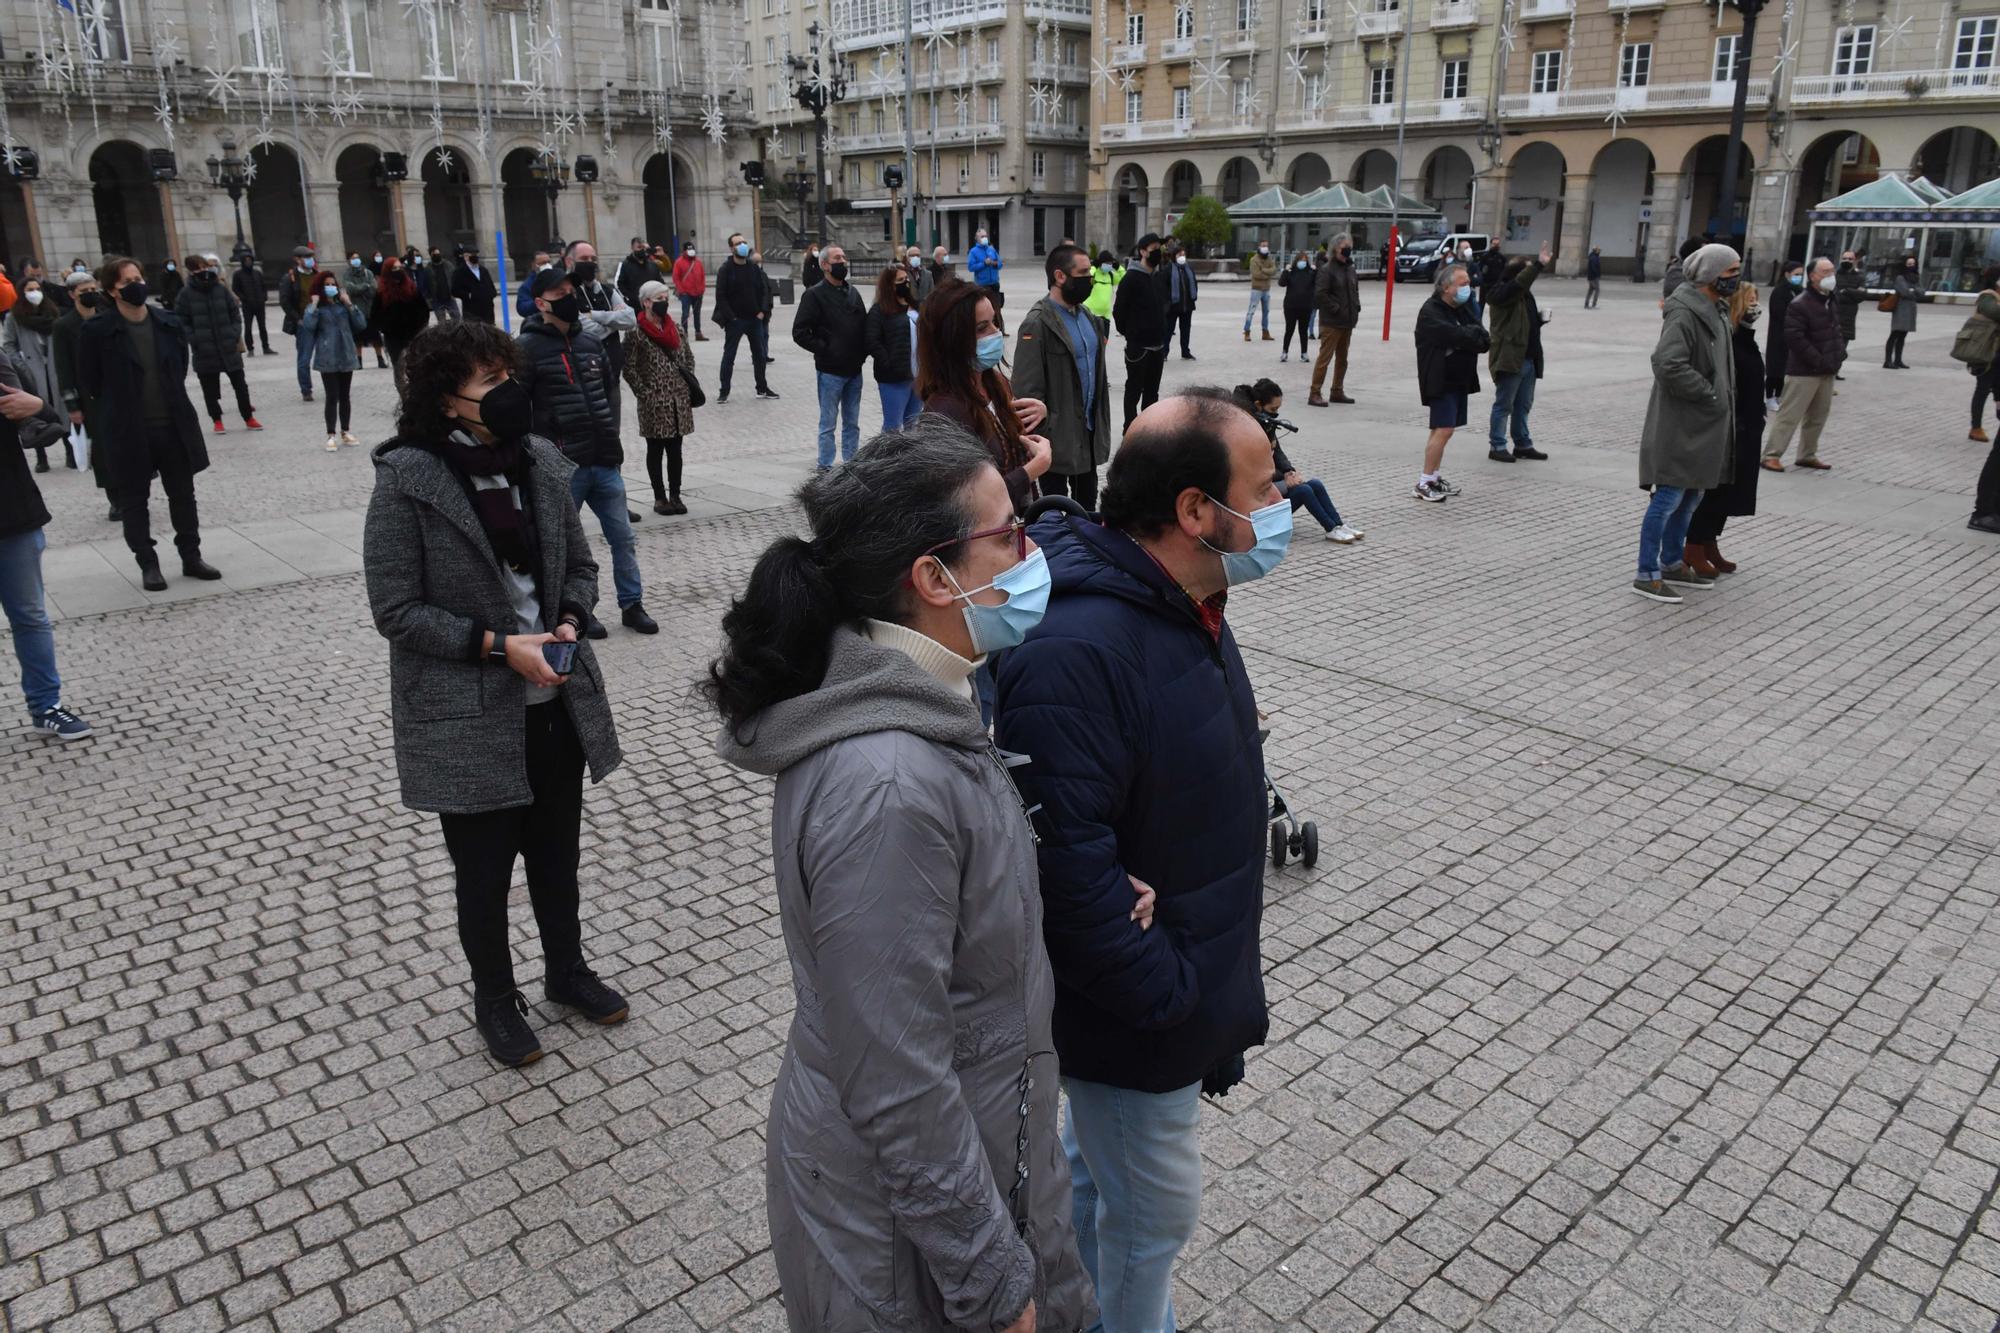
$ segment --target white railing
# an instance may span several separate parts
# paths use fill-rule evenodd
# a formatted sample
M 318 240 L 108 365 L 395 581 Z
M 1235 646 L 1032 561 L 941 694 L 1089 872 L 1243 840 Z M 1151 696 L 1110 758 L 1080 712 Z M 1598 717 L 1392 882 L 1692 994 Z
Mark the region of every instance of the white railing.
M 1502 116 L 1609 115 L 1613 110 L 1626 114 L 1651 111 L 1668 111 L 1730 106 L 1734 95 L 1733 82 L 1703 82 L 1632 87 L 1585 87 L 1550 93 L 1508 94 L 1499 99 Z M 1769 79 L 1752 79 L 1749 88 L 1749 102 L 1753 105 L 1769 102 Z
M 1523 0 L 1519 16 L 1525 20 L 1536 20 L 1569 17 L 1575 10 L 1574 0 Z
M 1301 27 L 1295 30 L 1295 41 L 1301 45 L 1322 44 L 1330 40 L 1332 35 L 1330 22 L 1324 17 L 1318 19 L 1305 21 Z
M 999 121 L 956 125 L 941 125 L 937 132 L 937 143 L 941 145 L 963 143 L 978 140 L 996 142 L 1004 137 L 1004 129 Z
M 1608 0 L 1609 13 L 1619 14 L 1664 8 L 1667 0 Z
M 1111 63 L 1115 66 L 1144 63 L 1146 59 L 1146 45 L 1142 43 L 1116 45 L 1112 48 Z
M 1263 36 L 1258 30 L 1247 29 L 1245 30 L 1231 30 L 1220 35 L 1217 40 L 1218 52 L 1224 54 L 1233 54 L 1251 51 L 1258 48 Z
M 1407 106 L 1408 120 L 1412 123 L 1430 123 L 1481 120 L 1483 109 L 1479 100 L 1468 98 L 1413 100 Z M 1395 125 L 1401 112 L 1397 103 L 1385 104 L 1343 105 L 1331 108 L 1330 118 L 1323 115 L 1320 123 L 1330 123 L 1337 127 L 1351 127 L 1372 125 Z
M 1880 72 L 1861 75 L 1802 76 L 1792 79 L 1789 98 L 1793 104 L 1813 104 L 1855 100 L 1878 101 L 1910 101 L 1928 97 L 1982 97 L 2000 94 L 2000 68 L 1979 69 L 1940 69 Z
M 1087 0 L 1027 0 L 1025 7 L 1025 17 L 1031 21 L 1046 16 L 1055 21 L 1089 24 L 1092 18 L 1092 10 Z
M 1038 60 L 1030 62 L 1028 72 L 1031 79 L 1039 81 L 1052 81 L 1060 83 L 1088 83 L 1089 75 L 1087 68 L 1077 65 Z
M 1160 41 L 1161 60 L 1176 60 L 1192 58 L 1196 41 L 1192 38 L 1171 38 Z
M 1476 27 L 1480 21 L 1479 5 L 1477 0 L 1434 0 L 1431 10 L 1430 25 L 1433 30 L 1445 30 Z
M 833 0 L 832 23 L 836 46 L 844 50 L 887 44 L 901 44 L 904 31 L 903 0 Z M 911 22 L 919 32 L 933 25 L 956 26 L 1005 21 L 1007 13 L 1006 0 L 911 0 Z
M 1354 31 L 1359 38 L 1378 37 L 1401 32 L 1403 27 L 1403 16 L 1400 10 L 1366 10 L 1357 12 L 1354 17 Z
M 1135 121 L 1111 121 L 1100 124 L 1099 139 L 1103 143 L 1163 140 L 1184 137 L 1190 133 L 1192 122 L 1170 119 Z

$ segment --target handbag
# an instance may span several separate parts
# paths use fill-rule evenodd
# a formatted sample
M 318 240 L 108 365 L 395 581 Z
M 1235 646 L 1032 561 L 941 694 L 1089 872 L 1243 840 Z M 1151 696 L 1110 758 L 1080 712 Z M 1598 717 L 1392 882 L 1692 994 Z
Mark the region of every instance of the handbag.
M 1882 312 L 1892 312 L 1896 309 L 1899 302 L 1899 294 L 1892 291 L 1885 294 L 1878 300 L 1877 309 Z
M 676 361 L 674 368 L 680 376 L 687 390 L 691 408 L 702 408 L 706 402 L 706 396 L 696 376 Z

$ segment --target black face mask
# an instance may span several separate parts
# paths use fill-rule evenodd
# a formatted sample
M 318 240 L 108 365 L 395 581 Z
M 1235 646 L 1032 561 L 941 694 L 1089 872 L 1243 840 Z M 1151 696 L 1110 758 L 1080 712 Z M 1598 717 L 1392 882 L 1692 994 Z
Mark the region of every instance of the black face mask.
M 845 281 L 848 275 L 849 269 L 847 264 L 843 262 L 836 262 L 829 265 L 827 272 L 835 281 Z
M 550 302 L 549 313 L 565 323 L 575 324 L 580 314 L 580 306 L 573 292 Z
M 218 279 L 218 274 L 213 270 L 204 269 L 193 275 L 196 282 L 202 284 L 214 284 Z
M 1158 268 L 1161 262 L 1161 251 L 1158 249 L 1153 249 L 1146 252 L 1145 261 L 1150 268 Z
M 516 379 L 511 377 L 494 386 L 482 399 L 473 400 L 457 394 L 451 396 L 477 404 L 480 423 L 498 439 L 519 438 L 527 433 L 532 414 L 532 401 L 528 390 Z
M 1095 283 L 1094 276 L 1087 274 L 1080 276 L 1073 275 L 1065 278 L 1061 288 L 1061 293 L 1065 303 L 1072 306 L 1081 305 L 1092 293 Z
M 664 322 L 668 315 L 669 303 L 665 301 L 656 301 L 649 307 L 654 320 Z
M 148 285 L 143 281 L 128 282 L 116 295 L 124 302 L 135 307 L 143 306 L 150 291 Z
M 597 279 L 598 266 L 596 261 L 578 261 L 571 270 L 571 274 L 574 281 L 580 284 L 588 284 L 593 282 Z
M 101 300 L 101 294 L 96 291 L 80 293 L 76 298 L 76 303 L 83 308 L 93 310 L 99 307 Z

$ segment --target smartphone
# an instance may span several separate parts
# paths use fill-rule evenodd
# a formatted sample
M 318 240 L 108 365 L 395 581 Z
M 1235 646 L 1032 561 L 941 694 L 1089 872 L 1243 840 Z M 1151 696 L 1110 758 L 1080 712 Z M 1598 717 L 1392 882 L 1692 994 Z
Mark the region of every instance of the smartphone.
M 541 645 L 547 666 L 558 675 L 567 675 L 571 673 L 578 645 L 573 642 L 552 641 Z

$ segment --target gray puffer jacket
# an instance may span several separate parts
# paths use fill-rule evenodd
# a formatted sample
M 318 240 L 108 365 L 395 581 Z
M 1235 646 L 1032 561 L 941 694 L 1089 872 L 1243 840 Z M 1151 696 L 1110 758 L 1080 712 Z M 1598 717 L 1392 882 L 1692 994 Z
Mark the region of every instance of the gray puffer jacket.
M 844 628 L 836 632 L 820 689 L 769 708 L 718 748 L 736 766 L 777 778 L 772 835 L 780 913 L 798 1001 L 767 1127 L 766 1186 L 775 1263 L 793 1333 L 1006 1329 L 1034 1299 L 1038 1329 L 1070 1333 L 1095 1321 L 1096 1308 L 1073 1234 L 1069 1172 L 1058 1138 L 1058 1074 L 1051 1033 L 1053 978 L 1044 946 L 1034 840 L 1017 794 L 969 699 L 958 696 L 901 652 Z
M 511 631 L 517 621 L 489 541 L 457 476 L 434 449 L 395 438 L 374 449 L 375 488 L 366 516 L 363 554 L 367 589 L 376 628 L 390 643 L 390 686 L 394 743 L 403 801 L 411 809 L 448 813 L 477 813 L 533 803 L 526 764 L 526 681 L 516 671 L 484 659 L 482 640 L 487 630 Z M 575 611 L 587 622 L 598 596 L 598 571 L 568 485 L 574 467 L 544 439 L 529 437 L 530 465 L 523 500 L 532 515 L 541 560 L 537 581 L 545 625 L 555 626 L 565 611 Z M 595 782 L 618 767 L 620 754 L 600 668 L 588 640 L 582 640 L 573 672 L 560 690 Z

